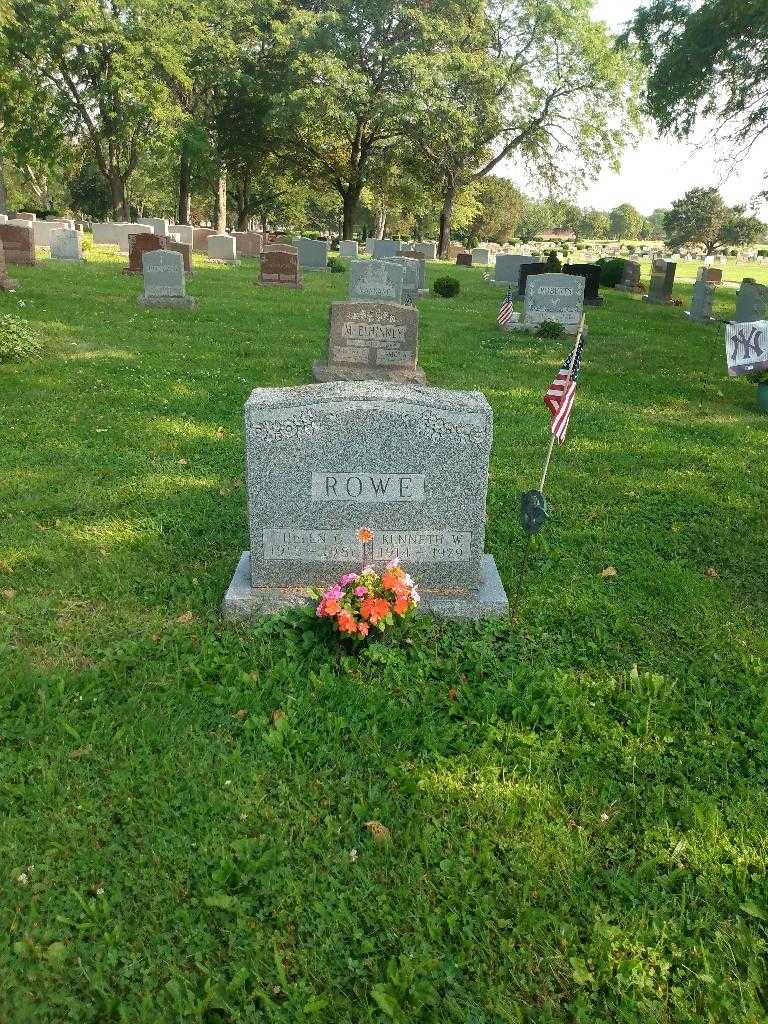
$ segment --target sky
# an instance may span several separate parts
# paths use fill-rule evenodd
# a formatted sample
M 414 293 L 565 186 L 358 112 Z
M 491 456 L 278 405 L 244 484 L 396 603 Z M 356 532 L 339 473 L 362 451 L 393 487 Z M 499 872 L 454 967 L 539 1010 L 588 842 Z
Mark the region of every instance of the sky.
M 595 183 L 590 183 L 576 198 L 579 205 L 609 210 L 627 201 L 646 215 L 658 208 L 667 208 L 690 188 L 717 186 L 728 204 L 748 204 L 754 195 L 766 188 L 763 176 L 768 169 L 768 140 L 761 146 L 756 145 L 740 171 L 725 178 L 726 170 L 718 158 L 724 152 L 707 139 L 707 124 L 697 128 L 697 144 L 680 143 L 668 138 L 657 139 L 653 122 L 648 122 L 646 135 L 638 145 L 625 152 L 620 173 L 605 170 Z M 605 21 L 613 31 L 620 31 L 640 4 L 638 0 L 594 0 L 593 19 Z M 764 219 L 768 219 L 768 203 L 758 209 Z

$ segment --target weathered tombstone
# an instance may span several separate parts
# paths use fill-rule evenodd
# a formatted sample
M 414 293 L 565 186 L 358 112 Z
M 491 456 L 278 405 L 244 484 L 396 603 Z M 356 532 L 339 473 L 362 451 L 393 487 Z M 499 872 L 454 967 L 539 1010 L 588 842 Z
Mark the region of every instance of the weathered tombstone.
M 643 292 L 641 285 L 641 264 L 635 261 L 627 260 L 624 263 L 622 281 L 616 286 L 616 290 L 636 294 Z
M 400 242 L 389 239 L 373 239 L 372 254 L 373 258 L 381 260 L 392 258 L 398 254 L 400 249 Z
M 365 242 L 365 251 L 369 256 L 373 256 L 376 239 L 372 237 L 368 237 Z
M 661 259 L 653 260 L 650 285 L 648 294 L 643 300 L 651 304 L 669 305 L 671 301 L 677 263 Z
M 697 277 L 697 281 L 702 280 L 712 284 L 718 284 L 722 283 L 723 273 L 721 269 L 706 265 L 698 269 Z
M 303 287 L 300 280 L 298 256 L 297 252 L 290 252 L 268 246 L 266 250 L 261 254 L 259 284 L 263 286 L 281 286 L 299 289 Z
M 0 236 L 0 291 L 6 292 L 15 291 L 19 286 L 18 281 L 7 276 L 5 256 L 2 240 Z
M 419 268 L 418 261 L 398 256 L 384 262 L 395 264 L 402 267 L 404 272 L 402 303 L 409 306 L 413 305 L 418 297 L 420 292 L 419 283 Z
M 567 334 L 576 334 L 582 322 L 585 286 L 584 277 L 559 273 L 545 273 L 527 277 L 523 319 L 523 328 L 535 328 L 545 321 L 560 323 Z
M 193 251 L 199 253 L 207 254 L 207 239 L 211 236 L 216 234 L 216 229 L 204 227 L 195 227 L 193 230 Z
M 208 235 L 207 244 L 207 256 L 210 261 L 214 262 L 234 264 L 238 263 L 236 241 L 231 235 L 225 233 Z
M 437 245 L 433 242 L 416 242 L 413 247 L 414 250 L 424 255 L 426 260 L 433 261 L 437 258 Z
M 524 297 L 526 293 L 527 282 L 529 277 L 540 275 L 547 273 L 547 267 L 545 262 L 535 262 L 530 260 L 520 266 L 518 277 L 518 297 Z
M 5 254 L 5 260 L 8 265 L 35 266 L 36 262 L 32 224 L 18 223 L 8 223 L 0 225 L 0 242 L 2 242 Z
M 134 233 L 129 236 L 128 266 L 122 269 L 124 274 L 139 274 L 143 272 L 143 257 L 145 253 L 153 251 L 166 249 L 169 241 L 163 236 L 158 236 L 153 233 Z
M 165 236 L 167 236 L 169 231 L 169 220 L 165 218 L 139 218 L 137 223 L 142 225 L 151 226 L 155 234 Z
M 129 255 L 131 238 L 135 235 L 155 234 L 152 226 L 133 224 L 120 224 L 118 227 L 118 233 L 120 252 L 125 255 Z
M 699 279 L 694 286 L 691 309 L 688 314 L 692 322 L 701 323 L 709 323 L 713 321 L 712 312 L 715 294 L 715 285 L 704 279 Z
M 270 242 L 264 247 L 263 252 L 280 252 L 292 254 L 298 256 L 298 251 L 295 245 L 285 242 Z
M 189 245 L 193 250 L 194 246 L 194 229 L 191 225 L 185 224 L 174 224 L 169 226 L 169 233 L 173 233 L 178 234 L 180 243 Z
M 473 263 L 473 257 L 471 252 L 459 252 L 456 256 L 455 264 L 458 266 L 471 267 Z
M 343 258 L 353 259 L 358 257 L 358 243 L 354 240 L 345 240 L 340 240 L 339 247 L 339 255 Z
M 167 251 L 179 253 L 182 257 L 184 270 L 187 276 L 193 274 L 192 259 L 192 248 L 191 244 L 182 242 L 169 240 L 165 243 Z
M 745 278 L 742 283 L 737 296 L 735 322 L 754 322 L 768 319 L 768 286 L 758 284 L 751 278 Z
M 19 220 L 23 220 L 32 222 L 36 221 L 36 214 L 27 212 L 20 212 L 15 215 L 15 219 Z
M 412 307 L 386 302 L 351 301 L 331 303 L 327 362 L 316 362 L 313 367 L 313 381 L 319 382 L 374 379 L 406 382 L 425 383 L 424 371 L 417 365 L 419 312 Z
M 182 254 L 164 249 L 144 252 L 142 259 L 143 267 L 144 293 L 138 298 L 138 304 L 145 307 L 162 308 L 180 308 L 187 309 L 195 307 L 195 299 L 185 294 L 185 277 Z
M 119 245 L 119 237 L 116 229 L 118 225 L 108 222 L 103 223 L 93 223 L 92 228 L 92 240 L 94 244 L 103 245 Z
M 295 241 L 299 257 L 299 265 L 302 271 L 315 272 L 328 272 L 328 264 L 329 242 L 322 240 L 300 237 Z
M 427 287 L 426 268 L 426 263 L 424 255 L 417 250 L 401 250 L 397 259 L 408 259 L 412 260 L 416 263 L 418 270 L 418 293 L 423 296 L 430 294 Z
M 521 267 L 532 262 L 528 256 L 504 253 L 500 253 L 496 256 L 494 282 L 511 288 L 513 292 L 517 292 Z
M 261 236 L 258 232 L 248 231 L 233 231 L 232 236 L 236 241 L 236 250 L 238 257 L 243 256 L 251 258 L 257 258 L 261 252 Z
M 492 411 L 480 392 L 445 391 L 416 385 L 366 381 L 317 384 L 297 388 L 255 389 L 245 405 L 245 421 L 250 551 L 243 553 L 221 609 L 226 617 L 248 619 L 306 602 L 306 587 L 324 586 L 370 562 L 380 570 L 394 557 L 414 576 L 422 598 L 420 609 L 442 617 L 471 619 L 508 613 L 507 600 L 492 557 L 484 553 L 489 458 L 492 442 Z M 370 540 L 359 540 L 361 528 L 370 531 Z
M 488 249 L 484 248 L 475 248 L 471 250 L 472 265 L 479 266 L 490 266 L 490 253 Z
M 405 279 L 405 267 L 389 261 L 377 260 L 355 260 L 350 264 L 349 277 L 349 290 L 348 299 L 353 300 L 375 300 L 392 302 L 402 304 Z
M 50 237 L 51 258 L 55 259 L 79 262 L 83 260 L 82 247 L 82 237 L 80 231 L 66 228 L 51 232 Z
M 54 231 L 65 229 L 75 229 L 75 221 L 70 219 L 60 219 L 62 218 L 42 221 L 37 220 L 32 222 L 34 243 L 36 247 L 49 247 L 51 244 L 51 237 Z
M 585 277 L 584 305 L 600 306 L 605 302 L 599 294 L 599 290 L 601 279 L 601 267 L 596 264 L 571 264 L 563 266 L 563 274 Z

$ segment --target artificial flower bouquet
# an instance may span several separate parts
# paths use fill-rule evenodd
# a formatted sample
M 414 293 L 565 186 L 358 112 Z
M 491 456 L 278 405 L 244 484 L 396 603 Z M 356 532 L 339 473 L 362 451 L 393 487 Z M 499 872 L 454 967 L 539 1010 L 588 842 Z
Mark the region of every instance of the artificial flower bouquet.
M 337 632 L 344 637 L 356 639 L 368 637 L 371 631 L 383 632 L 403 621 L 414 610 L 420 599 L 413 579 L 400 566 L 396 558 L 387 564 L 380 576 L 372 565 L 365 565 L 359 573 L 350 573 L 342 576 L 340 580 L 326 591 L 310 591 L 310 595 L 317 601 L 316 616 L 330 621 Z

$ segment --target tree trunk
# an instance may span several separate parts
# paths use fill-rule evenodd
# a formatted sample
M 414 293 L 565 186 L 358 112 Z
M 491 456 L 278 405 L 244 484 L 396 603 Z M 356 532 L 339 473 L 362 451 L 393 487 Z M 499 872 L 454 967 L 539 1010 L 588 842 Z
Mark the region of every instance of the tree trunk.
M 191 214 L 190 188 L 191 182 L 191 162 L 188 153 L 182 148 L 179 161 L 178 184 L 178 206 L 177 215 L 179 224 L 190 224 Z
M 215 228 L 218 233 L 222 233 L 226 232 L 227 222 L 227 174 L 226 167 L 222 164 L 218 181 L 215 223 Z
M 450 240 L 450 236 L 451 224 L 455 200 L 455 187 L 451 184 L 447 186 L 443 196 L 443 203 L 440 215 L 439 227 L 438 259 L 447 259 Z
M 0 213 L 7 213 L 8 206 L 7 203 L 7 189 L 2 158 L 0 158 Z
M 352 239 L 354 236 L 354 224 L 360 193 L 362 189 L 362 185 L 358 186 L 351 186 L 346 192 L 342 194 L 343 204 L 343 212 L 342 235 L 344 239 Z
M 386 230 L 387 209 L 382 205 L 377 208 L 376 216 L 375 237 L 378 239 L 384 239 Z
M 130 220 L 129 209 L 126 192 L 125 183 L 118 167 L 112 167 L 110 171 L 109 180 L 112 202 L 112 206 L 115 217 L 124 221 Z
M 250 168 L 244 167 L 237 196 L 237 231 L 243 231 L 247 230 L 250 217 L 249 200 L 251 189 L 251 173 Z

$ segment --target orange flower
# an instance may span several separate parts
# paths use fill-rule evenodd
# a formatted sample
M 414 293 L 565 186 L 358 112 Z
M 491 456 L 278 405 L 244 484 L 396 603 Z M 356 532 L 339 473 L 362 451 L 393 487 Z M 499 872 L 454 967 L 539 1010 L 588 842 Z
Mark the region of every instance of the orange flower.
M 408 610 L 409 604 L 408 598 L 403 595 L 398 595 L 394 604 L 394 610 L 396 614 L 403 615 Z
M 386 616 L 390 610 L 390 606 L 388 601 L 382 598 L 377 598 L 373 600 L 373 606 L 370 617 L 372 622 L 375 623 Z
M 394 574 L 391 569 L 384 573 L 381 579 L 382 586 L 386 589 L 395 591 L 400 585 L 399 577 Z
M 370 619 L 373 611 L 375 600 L 373 597 L 368 596 L 361 601 L 360 612 L 361 619 Z
M 373 540 L 374 534 L 370 529 L 366 528 L 362 528 L 357 531 L 356 535 L 357 539 L 363 543 L 367 543 Z
M 364 637 L 368 635 L 369 631 L 369 624 L 364 622 L 359 623 L 357 628 L 359 633 Z
M 325 601 L 323 608 L 324 615 L 329 616 L 335 616 L 340 610 L 340 606 L 338 600 L 330 599 Z
M 337 620 L 338 627 L 341 632 L 354 633 L 357 631 L 357 626 L 354 618 L 347 610 L 343 610 L 338 613 Z

